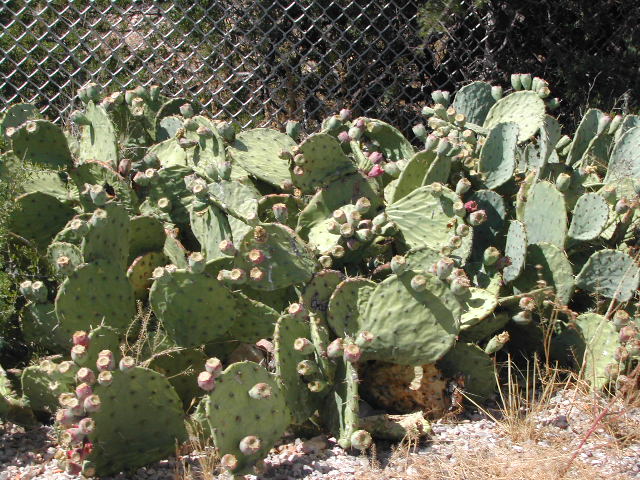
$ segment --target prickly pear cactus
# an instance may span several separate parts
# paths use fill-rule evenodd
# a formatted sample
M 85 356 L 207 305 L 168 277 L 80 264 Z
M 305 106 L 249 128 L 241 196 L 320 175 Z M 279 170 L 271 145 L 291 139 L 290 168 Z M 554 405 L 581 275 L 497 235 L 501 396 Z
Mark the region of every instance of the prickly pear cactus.
M 637 258 L 640 242 L 639 117 L 589 109 L 575 132 L 567 132 L 552 113 L 559 103 L 544 78 L 514 73 L 510 88 L 473 81 L 456 93 L 434 90 L 410 139 L 392 125 L 373 118 L 354 118 L 347 107 L 323 120 L 320 131 L 306 131 L 298 121 L 288 121 L 284 130 L 260 128 L 239 132 L 237 125 L 209 118 L 192 99 L 165 97 L 158 85 L 105 94 L 93 83 L 77 92 L 83 107 L 70 115 L 75 127 L 69 132 L 41 118 L 35 107 L 21 104 L 9 108 L 0 122 L 0 182 L 21 180 L 7 214 L 7 249 L 23 257 L 6 265 L 11 274 L 37 260 L 16 282 L 21 336 L 35 351 L 57 355 L 34 363 L 25 358 L 21 390 L 0 369 L 0 416 L 27 424 L 38 414 L 55 414 L 67 455 L 63 465 L 70 474 L 101 475 L 138 467 L 171 453 L 184 436 L 184 412 L 212 432 L 222 466 L 231 476 L 249 473 L 292 423 L 296 429 L 319 424 L 345 448 L 368 449 L 374 438 L 419 437 L 429 430 L 424 415 L 438 416 L 446 407 L 444 393 L 450 381 L 473 403 L 495 399 L 496 363 L 551 347 L 560 362 L 571 362 L 570 351 L 585 357 L 583 373 L 594 389 L 622 389 L 639 360 L 638 324 L 631 318 L 640 280 Z M 361 398 L 383 412 L 360 419 Z

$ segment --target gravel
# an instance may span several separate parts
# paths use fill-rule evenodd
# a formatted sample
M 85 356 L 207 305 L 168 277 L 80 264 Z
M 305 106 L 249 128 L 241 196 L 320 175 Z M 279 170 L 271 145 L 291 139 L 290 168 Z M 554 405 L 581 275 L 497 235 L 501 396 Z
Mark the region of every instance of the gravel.
M 591 428 L 599 410 L 608 406 L 604 400 L 597 401 L 589 398 L 577 398 L 573 392 L 561 392 L 554 397 L 545 410 L 534 415 L 536 439 L 515 443 L 500 426 L 491 419 L 477 413 L 466 414 L 466 418 L 451 421 L 439 420 L 432 424 L 432 436 L 414 451 L 413 455 L 427 455 L 438 456 L 445 461 L 455 463 L 457 456 L 478 446 L 519 454 L 529 447 L 532 440 L 542 447 L 553 446 L 568 454 L 574 452 Z M 345 451 L 337 445 L 334 437 L 318 436 L 308 439 L 296 439 L 274 448 L 265 460 L 263 471 L 259 476 L 247 475 L 250 480 L 266 479 L 283 480 L 303 478 L 341 480 L 354 478 L 358 472 L 368 471 L 371 460 L 370 456 Z M 576 460 L 595 467 L 603 475 L 616 475 L 620 478 L 640 478 L 640 408 L 625 409 L 622 405 L 614 404 L 602 425 L 596 428 L 579 450 Z M 53 427 L 43 426 L 27 431 L 12 424 L 0 425 L 0 480 L 29 480 L 33 479 L 70 480 L 77 478 L 66 474 L 57 466 Z M 108 478 L 121 480 L 174 479 L 178 471 L 186 465 L 195 470 L 199 469 L 198 452 L 167 459 L 138 470 Z M 402 478 L 402 468 L 410 472 L 411 466 L 386 465 L 391 455 L 392 445 L 379 442 L 376 446 L 377 463 L 393 472 L 393 478 Z

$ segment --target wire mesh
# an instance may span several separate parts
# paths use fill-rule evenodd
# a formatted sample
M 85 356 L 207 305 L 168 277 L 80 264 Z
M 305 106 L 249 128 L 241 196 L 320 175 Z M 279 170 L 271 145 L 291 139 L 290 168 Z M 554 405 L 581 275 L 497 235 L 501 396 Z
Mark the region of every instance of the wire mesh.
M 405 128 L 416 120 L 419 109 L 433 89 L 454 89 L 473 79 L 507 81 L 509 70 L 524 66 L 534 73 L 545 72 L 551 45 L 563 45 L 564 37 L 547 35 L 547 47 L 524 54 L 511 42 L 522 27 L 521 13 L 500 5 L 501 1 L 441 0 L 446 7 L 425 34 L 424 7 L 431 2 L 411 0 L 190 0 L 159 1 L 85 0 L 3 0 L 0 4 L 0 99 L 5 105 L 17 102 L 34 102 L 48 118 L 63 121 L 73 108 L 72 102 L 78 87 L 92 80 L 110 91 L 154 84 L 160 85 L 166 94 L 196 98 L 215 118 L 235 120 L 243 126 L 281 125 L 288 119 L 296 119 L 313 128 L 326 115 L 348 105 L 357 114 L 382 118 Z M 626 24 L 617 17 L 616 36 L 596 36 L 586 54 L 595 57 L 605 51 L 626 51 L 622 33 Z M 534 2 L 536 10 L 552 9 L 557 2 Z M 619 11 L 630 22 L 634 17 L 627 11 Z M 548 15 L 563 14 L 549 10 Z

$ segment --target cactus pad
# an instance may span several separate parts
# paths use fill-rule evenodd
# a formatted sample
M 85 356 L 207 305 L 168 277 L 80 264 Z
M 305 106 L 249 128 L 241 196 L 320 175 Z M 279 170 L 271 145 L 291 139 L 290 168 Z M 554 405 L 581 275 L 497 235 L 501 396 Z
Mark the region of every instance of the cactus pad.
M 606 176 L 604 181 L 608 183 L 630 177 L 636 178 L 640 177 L 640 150 L 638 147 L 640 144 L 640 125 L 630 129 L 625 133 L 621 137 L 616 143 L 611 153 Z
M 542 242 L 547 242 L 563 249 L 567 230 L 567 223 L 565 201 L 563 196 L 552 183 L 542 181 L 535 184 L 529 192 L 524 211 L 524 222 L 527 232 L 528 242 L 531 244 Z
M 281 187 L 284 182 L 291 181 L 291 177 L 287 160 L 280 158 L 280 152 L 285 151 L 290 151 L 296 144 L 291 137 L 276 130 L 264 128 L 257 128 L 243 132 L 237 136 L 235 141 L 228 149 L 229 154 L 241 167 L 252 175 L 276 187 Z
M 18 159 L 26 161 L 38 166 L 55 170 L 69 168 L 73 166 L 73 162 L 67 141 L 63 132 L 57 125 L 45 120 L 32 120 L 23 124 L 16 130 L 11 138 L 13 152 Z
M 609 207 L 606 201 L 601 195 L 594 193 L 584 193 L 578 200 L 574 208 L 572 220 L 569 228 L 568 235 L 571 239 L 576 240 L 587 241 L 596 239 L 603 231 L 607 223 L 609 216 Z
M 278 319 L 275 330 L 274 339 L 276 374 L 294 423 L 301 424 L 310 417 L 319 406 L 319 401 L 322 397 L 320 393 L 311 392 L 307 386 L 308 380 L 297 372 L 297 364 L 303 360 L 316 361 L 315 354 L 306 355 L 294 349 L 294 341 L 299 338 L 311 339 L 311 332 L 308 322 L 291 315 L 284 315 Z
M 251 362 L 243 362 L 230 365 L 216 381 L 216 388 L 205 397 L 205 407 L 208 423 L 212 431 L 216 447 L 221 455 L 232 454 L 236 456 L 238 465 L 233 474 L 249 473 L 251 468 L 259 459 L 263 458 L 288 427 L 291 415 L 286 405 L 284 396 L 273 378 L 263 367 Z M 257 436 L 260 441 L 260 447 L 253 455 L 244 455 L 239 448 L 240 440 L 251 435 Z M 252 398 L 248 392 L 258 383 L 266 383 L 271 393 L 263 398 Z
M 87 457 L 88 466 L 95 468 L 96 474 L 102 476 L 116 473 L 125 470 L 131 470 L 161 459 L 175 452 L 176 442 L 181 443 L 186 437 L 180 401 L 174 389 L 163 375 L 143 367 L 136 367 L 123 371 L 113 371 L 113 382 L 109 386 L 94 385 L 94 393 L 101 398 L 101 410 L 90 414 L 95 423 L 95 428 L 89 439 L 93 445 L 92 453 Z
M 344 280 L 344 276 L 341 272 L 334 270 L 323 270 L 316 273 L 309 283 L 306 286 L 302 295 L 302 303 L 309 311 L 320 314 L 324 317 L 326 316 L 331 296 L 338 285 Z
M 80 160 L 83 162 L 91 160 L 103 162 L 109 165 L 113 168 L 117 168 L 118 164 L 118 141 L 113 123 L 111 121 L 109 115 L 103 107 L 92 102 L 87 103 L 84 113 L 90 123 L 91 124 L 82 126 L 82 132 L 80 142 Z
M 297 233 L 304 239 L 310 239 L 314 236 L 314 232 L 322 232 L 326 229 L 325 223 L 332 215 L 333 211 L 347 204 L 354 204 L 360 197 L 366 197 L 371 203 L 371 212 L 377 212 L 380 208 L 382 202 L 380 196 L 379 185 L 374 180 L 368 179 L 357 173 L 352 175 L 348 175 L 337 180 L 315 194 L 298 217 Z
M 129 247 L 128 260 L 129 265 L 136 258 L 147 252 L 162 251 L 166 240 L 166 235 L 162 221 L 154 217 L 140 215 L 130 219 Z
M 52 242 L 47 249 L 47 259 L 51 268 L 51 271 L 60 273 L 56 261 L 63 256 L 69 258 L 71 266 L 75 267 L 83 263 L 82 254 L 80 248 L 70 243 L 62 242 Z
M 66 351 L 71 346 L 70 337 L 59 328 L 54 305 L 50 303 L 36 303 L 30 302 L 23 310 L 20 318 L 23 335 L 26 342 L 33 343 L 37 345 L 46 345 L 51 351 Z
M 456 94 L 454 99 L 453 106 L 457 112 L 465 115 L 467 121 L 481 126 L 485 121 L 487 115 L 491 108 L 496 102 L 491 93 L 492 90 L 491 85 L 485 82 L 475 81 L 461 88 Z
M 630 300 L 638 286 L 640 275 L 640 270 L 632 257 L 625 253 L 620 251 L 605 249 L 593 253 L 576 278 L 576 287 L 623 302 Z
M 417 188 L 423 185 L 423 181 L 430 167 L 436 159 L 436 152 L 424 150 L 416 153 L 408 162 L 400 174 L 392 196 L 387 200 L 395 202 L 399 200 Z
M 294 168 L 291 177 L 295 185 L 305 193 L 314 193 L 316 189 L 331 182 L 345 175 L 356 171 L 355 165 L 343 152 L 339 142 L 332 136 L 326 133 L 317 133 L 307 137 L 299 147 L 300 151 L 304 158 L 304 163 L 301 167 L 302 174 L 297 174 L 298 170 Z
M 402 134 L 399 130 L 385 122 L 375 119 L 365 119 L 365 127 L 364 136 L 378 144 L 382 153 L 387 160 L 394 162 L 402 160 L 408 161 L 415 153 L 411 144 Z
M 227 335 L 229 338 L 243 342 L 250 343 L 255 343 L 261 339 L 266 338 L 272 338 L 275 326 L 279 316 L 278 312 L 269 306 L 254 299 L 240 292 L 234 292 L 236 308 L 236 316 Z
M 168 335 L 177 345 L 185 347 L 196 347 L 223 338 L 232 325 L 236 315 L 235 307 L 236 302 L 232 293 L 214 277 L 207 274 L 195 274 L 181 269 L 171 274 L 166 274 L 155 281 L 150 290 L 150 303 L 155 314 L 161 320 Z
M 417 189 L 398 201 L 388 206 L 386 212 L 389 218 L 396 223 L 402 234 L 405 244 L 410 248 L 417 248 L 425 245 L 438 250 L 443 246 L 448 244 L 449 239 L 453 234 L 453 230 L 449 224 L 456 216 L 453 207 L 454 203 L 461 200 L 456 194 L 444 186 L 437 197 L 432 186 L 425 186 Z M 455 253 L 466 259 L 464 252 L 470 252 L 471 236 L 462 238 L 462 246 Z
M 23 396 L 27 398 L 29 402 L 29 406 L 36 412 L 45 412 L 49 414 L 54 414 L 58 406 L 58 398 L 60 394 L 73 391 L 75 384 L 73 378 L 62 379 L 59 375 L 54 379 L 52 374 L 55 370 L 56 364 L 51 364 L 50 370 L 43 365 L 33 365 L 24 369 L 21 376 L 21 387 Z
M 465 394 L 475 402 L 483 402 L 492 397 L 495 393 L 497 384 L 492 359 L 479 346 L 469 343 L 458 343 L 455 347 L 448 352 L 437 364 L 438 366 L 448 378 L 457 378 L 462 377 Z
M 458 297 L 463 309 L 461 317 L 461 330 L 465 330 L 474 326 L 493 313 L 498 303 L 495 295 L 488 291 L 480 288 L 472 287 L 465 294 Z
M 411 280 L 416 274 L 410 270 L 398 276 L 392 275 L 379 284 L 371 294 L 363 316 L 362 330 L 371 332 L 376 338 L 362 349 L 367 358 L 412 365 L 432 363 L 441 357 L 452 346 L 459 331 L 459 321 L 462 311 L 460 304 L 448 287 L 433 276 L 425 273 L 427 283 L 425 291 L 416 292 L 411 286 Z
M 227 239 L 231 239 L 232 234 L 227 217 L 219 208 L 213 205 L 208 205 L 203 208 L 196 208 L 193 204 L 190 213 L 190 225 L 193 233 L 200 245 L 200 250 L 207 260 L 212 260 L 223 255 L 219 247 L 221 241 Z
M 192 406 L 195 400 L 201 396 L 202 392 L 197 383 L 197 374 L 205 368 L 206 356 L 200 350 L 192 349 L 173 349 L 169 348 L 169 350 L 153 356 L 147 367 L 158 372 L 168 379 L 170 383 L 182 401 L 182 405 L 185 410 Z
M 479 173 L 483 176 L 484 182 L 487 188 L 494 189 L 502 185 L 512 179 L 516 164 L 516 153 L 518 137 L 518 125 L 512 122 L 496 124 L 490 131 L 485 143 L 482 148 L 480 156 L 479 167 Z
M 4 136 L 8 128 L 17 128 L 25 122 L 29 120 L 33 120 L 41 118 L 40 113 L 36 107 L 27 103 L 19 103 L 13 105 L 6 109 L 4 115 L 0 120 L 0 135 Z
M 523 270 L 525 263 L 527 247 L 527 237 L 524 225 L 520 222 L 516 220 L 512 220 L 510 224 L 507 236 L 505 250 L 505 256 L 509 257 L 510 263 L 503 271 L 503 277 L 505 282 L 509 283 L 516 279 Z
M 583 369 L 585 377 L 591 384 L 593 389 L 600 389 L 608 384 L 610 379 L 607 373 L 607 367 L 611 364 L 617 365 L 614 355 L 617 347 L 619 346 L 618 338 L 619 336 L 612 322 L 608 321 L 605 317 L 594 313 L 585 313 L 577 317 L 576 323 L 581 333 L 585 343 L 584 358 L 578 358 L 577 360 L 583 363 Z
M 165 266 L 168 262 L 168 258 L 161 252 L 148 252 L 138 257 L 132 262 L 127 271 L 127 277 L 133 289 L 136 300 L 141 300 L 146 298 L 148 294 L 148 290 L 152 284 L 152 276 L 153 270 L 157 267 Z
M 98 260 L 77 267 L 60 286 L 55 301 L 55 309 L 61 331 L 69 337 L 77 330 L 88 330 L 91 326 L 96 327 L 103 323 L 120 331 L 125 331 L 135 314 L 135 303 L 132 289 L 124 273 L 116 264 L 103 260 Z
M 330 430 L 338 440 L 338 444 L 343 448 L 346 449 L 351 447 L 351 436 L 359 427 L 359 395 L 358 391 L 359 379 L 358 373 L 355 365 L 349 362 L 338 360 L 336 375 L 335 387 L 326 399 L 326 404 L 323 408 L 323 419 Z
M 589 109 L 583 117 L 576 131 L 567 156 L 566 163 L 570 166 L 580 161 L 594 138 L 597 135 L 598 123 L 603 114 L 603 112 L 597 109 Z
M 536 134 L 543 124 L 545 115 L 545 106 L 544 102 L 535 92 L 529 91 L 518 91 L 503 97 L 494 104 L 489 111 L 483 125 L 484 128 L 491 129 L 500 123 L 513 122 L 517 123 L 519 128 L 518 142 L 523 142 Z
M 316 267 L 315 257 L 304 242 L 290 228 L 277 224 L 264 224 L 253 229 L 245 235 L 238 246 L 238 253 L 235 258 L 234 264 L 236 268 L 244 269 L 247 273 L 256 266 L 246 257 L 251 250 L 259 250 L 263 252 L 265 260 L 256 267 L 264 272 L 264 278 L 259 281 L 250 281 L 251 288 L 262 290 L 274 290 L 301 283 L 307 282 L 311 278 Z M 261 238 L 260 232 L 264 232 L 264 238 Z
M 568 304 L 574 289 L 574 278 L 571 264 L 564 251 L 552 244 L 542 242 L 538 244 L 529 245 L 527 249 L 526 264 L 526 270 L 514 281 L 514 291 L 517 293 L 523 293 L 538 288 L 537 282 L 539 278 L 545 281 L 548 286 L 555 288 L 555 300 L 562 304 Z M 542 268 L 540 270 L 536 269 L 538 265 Z
M 37 192 L 17 196 L 15 210 L 12 211 L 9 221 L 9 230 L 35 243 L 38 248 L 44 250 L 59 230 L 63 228 L 68 220 L 73 217 L 75 211 L 70 207 L 62 203 L 53 196 Z
M 89 228 L 82 242 L 82 253 L 85 262 L 92 262 L 96 260 L 104 260 L 112 263 L 124 271 L 127 266 L 127 259 L 129 252 L 129 237 L 130 227 L 129 218 L 124 208 L 116 204 L 109 204 L 104 207 L 104 212 L 106 212 L 106 217 L 97 218 L 100 213 L 94 212 L 93 218 L 89 222 Z
M 337 336 L 341 337 L 348 336 L 353 336 L 357 334 L 363 321 L 363 315 L 370 297 L 376 286 L 375 282 L 364 278 L 355 277 L 344 280 L 336 287 L 329 300 L 328 309 L 327 322 Z

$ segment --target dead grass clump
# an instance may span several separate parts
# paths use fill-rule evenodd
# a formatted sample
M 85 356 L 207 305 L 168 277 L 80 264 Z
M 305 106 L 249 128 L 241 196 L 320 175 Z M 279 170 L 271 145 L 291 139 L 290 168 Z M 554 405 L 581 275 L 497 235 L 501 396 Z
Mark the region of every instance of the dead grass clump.
M 202 425 L 196 422 L 187 422 L 187 430 L 189 438 L 188 442 L 177 449 L 177 456 L 176 470 L 174 474 L 174 479 L 179 480 L 214 480 L 218 478 L 219 458 L 215 449 L 211 436 L 204 432 Z M 186 460 L 188 454 L 196 457 L 197 463 L 190 462 Z
M 622 480 L 629 477 L 603 473 L 594 467 L 576 461 L 563 478 L 563 471 L 570 459 L 571 452 L 558 453 L 558 447 L 546 447 L 529 443 L 520 452 L 508 447 L 497 447 L 490 448 L 479 446 L 469 449 L 458 449 L 451 458 L 427 454 L 406 456 L 404 451 L 393 457 L 385 470 L 373 468 L 357 473 L 355 478 L 359 480 L 379 479 L 383 478 L 409 480 L 557 480 L 561 478 L 569 480 L 597 479 Z

